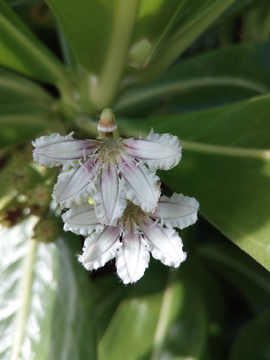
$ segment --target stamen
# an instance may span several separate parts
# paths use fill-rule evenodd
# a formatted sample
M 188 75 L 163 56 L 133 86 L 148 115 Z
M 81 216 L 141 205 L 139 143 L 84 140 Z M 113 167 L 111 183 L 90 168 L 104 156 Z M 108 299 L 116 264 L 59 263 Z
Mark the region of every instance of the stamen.
M 150 229 L 156 225 L 159 221 L 159 219 L 156 219 L 153 224 L 149 227 Z
M 88 171 L 88 170 L 84 165 L 82 161 L 82 159 L 79 159 L 78 163 L 79 161 L 79 165 L 81 165 L 87 173 Z

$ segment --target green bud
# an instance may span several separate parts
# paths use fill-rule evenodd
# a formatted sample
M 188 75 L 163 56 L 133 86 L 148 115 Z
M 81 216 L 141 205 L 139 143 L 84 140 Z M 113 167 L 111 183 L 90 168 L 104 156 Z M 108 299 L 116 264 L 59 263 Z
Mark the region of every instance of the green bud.
M 51 198 L 51 187 L 41 183 L 38 183 L 36 187 L 33 189 L 32 189 L 27 193 L 28 197 L 28 204 L 31 205 L 45 206 L 50 204 Z
M 151 53 L 152 49 L 152 45 L 148 39 L 144 38 L 135 43 L 130 49 L 129 54 L 129 65 L 133 67 L 140 68 L 144 68 L 147 64 L 149 60 Z
M 30 166 L 26 165 L 21 167 L 19 166 L 13 169 L 13 171 L 9 173 L 10 180 L 13 184 L 16 189 L 19 193 L 25 194 L 28 190 L 33 188 L 36 184 L 38 182 L 42 180 L 42 178 L 38 172 Z
M 55 242 L 58 236 L 59 232 L 59 225 L 57 221 L 53 219 L 41 219 L 36 225 L 34 229 L 34 234 L 33 238 L 38 241 L 41 242 L 48 243 Z

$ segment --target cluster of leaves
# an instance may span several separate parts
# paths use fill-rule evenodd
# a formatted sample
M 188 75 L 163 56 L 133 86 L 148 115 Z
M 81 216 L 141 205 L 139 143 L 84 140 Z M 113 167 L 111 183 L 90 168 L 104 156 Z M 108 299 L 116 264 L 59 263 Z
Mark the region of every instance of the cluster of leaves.
M 1 283 L 0 292 L 2 308 L 0 314 L 0 359 L 58 359 L 128 359 L 133 360 L 184 359 L 265 360 L 269 358 L 270 341 L 267 336 L 270 326 L 270 235 L 270 128 L 268 119 L 270 112 L 270 6 L 268 0 L 77 0 L 48 0 L 44 3 L 34 0 L 0 0 L 0 155 L 1 159 L 0 186 L 1 253 L 0 268 Z M 80 138 L 96 137 L 96 115 L 108 105 L 116 112 L 120 135 L 137 137 L 141 131 L 145 136 L 153 126 L 155 132 L 176 134 L 182 141 L 183 159 L 179 165 L 167 174 L 160 174 L 169 191 L 182 192 L 199 200 L 202 215 L 213 227 L 201 219 L 196 227 L 183 233 L 184 244 L 189 259 L 174 272 L 153 260 L 142 281 L 126 287 L 117 280 L 112 264 L 90 277 L 77 261 L 75 254 L 81 251 L 81 238 L 63 232 L 59 212 L 51 202 L 50 194 L 57 175 L 55 171 L 42 168 L 32 163 L 30 141 L 41 135 L 59 132 L 62 136 L 74 129 Z M 223 238 L 221 233 L 245 251 L 249 256 Z

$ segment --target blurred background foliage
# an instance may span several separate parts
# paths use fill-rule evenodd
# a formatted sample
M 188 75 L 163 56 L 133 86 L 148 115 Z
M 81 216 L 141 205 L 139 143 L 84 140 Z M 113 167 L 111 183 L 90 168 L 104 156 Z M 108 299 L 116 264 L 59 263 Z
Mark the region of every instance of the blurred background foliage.
M 77 0 L 0 0 L 0 238 L 1 309 L 0 314 L 0 359 L 77 360 L 160 360 L 270 360 L 270 234 L 270 95 L 270 5 L 268 0 Z M 195 197 L 200 203 L 200 216 L 196 226 L 180 232 L 188 257 L 178 270 L 171 270 L 153 259 L 143 278 L 136 284 L 124 286 L 116 276 L 113 261 L 91 275 L 77 262 L 76 255 L 81 252 L 83 239 L 70 233 L 63 233 L 60 211 L 51 200 L 51 193 L 58 174 L 55 169 L 45 169 L 32 162 L 30 141 L 39 136 L 59 132 L 62 136 L 74 130 L 78 138 L 96 137 L 97 116 L 106 106 L 114 110 L 121 136 L 147 135 L 152 126 L 156 132 L 176 135 L 182 140 L 183 158 L 180 164 L 168 173 L 160 172 L 166 194 L 176 192 Z

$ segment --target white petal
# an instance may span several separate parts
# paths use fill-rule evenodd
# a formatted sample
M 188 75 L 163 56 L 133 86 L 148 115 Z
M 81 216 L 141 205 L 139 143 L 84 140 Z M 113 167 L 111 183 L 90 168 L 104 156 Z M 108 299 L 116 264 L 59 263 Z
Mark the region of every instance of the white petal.
M 177 165 L 180 161 L 182 156 L 180 142 L 177 136 L 173 136 L 169 134 L 155 134 L 152 128 L 150 134 L 144 139 L 128 139 L 123 141 L 123 144 L 127 153 L 144 163 L 148 165 L 151 170 L 154 171 L 158 169 L 168 170 Z
M 117 170 L 116 165 L 110 163 L 103 166 L 100 176 L 97 182 L 97 192 L 94 193 L 92 197 L 95 203 L 95 208 L 97 216 L 100 222 L 107 225 L 116 225 L 117 221 L 123 214 L 124 210 L 126 206 L 126 199 L 121 196 L 119 186 L 119 178 Z
M 100 224 L 99 220 L 97 219 L 95 211 L 93 206 L 87 202 L 77 206 L 74 206 L 69 210 L 62 215 L 62 217 L 65 223 L 64 228 L 65 231 L 71 231 L 77 234 L 85 235 L 90 234 L 94 231 L 101 231 L 104 226 Z
M 199 205 L 198 201 L 194 198 L 187 197 L 181 194 L 174 193 L 171 198 L 165 197 L 167 196 L 162 196 L 159 201 L 158 207 L 153 214 L 152 217 L 158 219 L 163 223 L 170 228 L 177 227 L 181 229 L 193 224 L 197 221 L 197 213 L 199 209 Z
M 84 244 L 83 254 L 78 257 L 79 261 L 82 262 L 86 269 L 91 270 L 96 269 L 105 265 L 105 263 L 114 258 L 117 251 L 122 245 L 119 239 L 121 234 L 121 230 L 116 227 L 106 226 L 102 232 L 93 233 L 92 235 L 85 240 L 85 246 Z
M 142 231 L 144 235 L 144 241 L 148 246 L 154 258 L 158 259 L 164 264 L 169 266 L 178 267 L 186 258 L 186 253 L 182 249 L 183 244 L 181 239 L 176 231 L 172 229 L 164 228 L 159 224 L 148 218 L 141 226 Z
M 123 281 L 124 284 L 133 283 L 140 279 L 144 275 L 145 270 L 148 266 L 150 255 L 147 249 L 146 245 L 141 242 L 141 236 L 135 228 L 133 224 L 125 230 L 125 232 L 122 241 L 123 246 L 117 251 L 116 256 L 116 262 L 117 272 L 119 276 Z
M 119 168 L 122 178 L 120 182 L 120 186 L 123 190 L 127 199 L 131 200 L 135 204 L 141 207 L 143 211 L 148 212 L 152 212 L 156 209 L 158 201 L 160 194 L 160 185 L 159 178 L 151 171 L 147 167 L 142 164 L 135 163 L 131 158 L 123 155 L 119 161 Z
M 57 133 L 53 134 L 50 136 L 42 136 L 31 143 L 36 148 L 33 152 L 33 157 L 36 162 L 43 166 L 48 167 L 52 167 L 62 165 L 64 165 L 64 170 L 68 169 L 70 165 L 74 165 L 76 160 L 83 159 L 87 156 L 92 154 L 98 148 L 99 142 L 95 140 L 76 140 L 72 138 L 73 132 L 66 136 L 62 136 Z
M 54 191 L 52 195 L 56 202 L 60 203 L 60 207 L 70 207 L 75 204 L 79 204 L 88 201 L 89 197 L 95 190 L 95 183 L 99 167 L 99 161 L 95 160 L 93 157 L 84 162 L 83 166 L 79 165 L 73 169 L 67 172 L 63 173 L 59 175 L 57 184 L 55 186 Z

